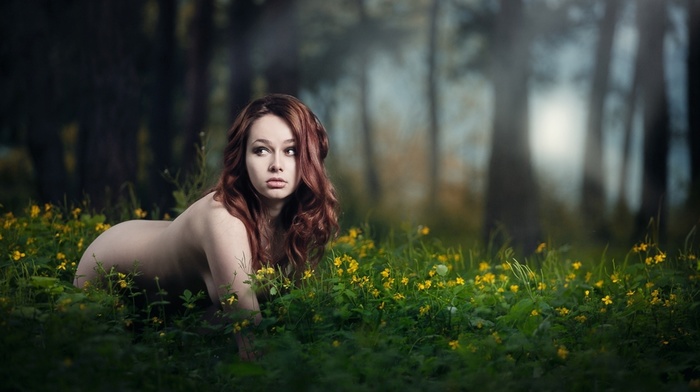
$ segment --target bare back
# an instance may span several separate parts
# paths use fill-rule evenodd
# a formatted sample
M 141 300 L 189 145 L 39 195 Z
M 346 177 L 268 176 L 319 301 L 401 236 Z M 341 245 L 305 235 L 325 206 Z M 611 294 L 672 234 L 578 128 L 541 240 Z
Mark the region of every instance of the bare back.
M 178 297 L 187 289 L 195 293 L 202 291 L 206 293 L 213 306 L 219 307 L 221 296 L 229 292 L 235 292 L 239 299 L 239 307 L 255 311 L 259 310 L 257 300 L 249 284 L 244 283 L 252 272 L 249 259 L 250 251 L 246 230 L 242 222 L 228 213 L 221 203 L 213 199 L 213 194 L 208 194 L 191 206 L 173 221 L 153 221 L 141 220 L 127 221 L 116 225 L 101 234 L 86 250 L 79 263 L 74 284 L 80 288 L 88 281 L 94 281 L 102 271 L 108 271 L 113 267 L 120 273 L 138 272 L 134 282 L 138 288 L 146 291 L 149 300 L 153 300 L 159 288 L 168 292 L 167 301 L 178 303 Z

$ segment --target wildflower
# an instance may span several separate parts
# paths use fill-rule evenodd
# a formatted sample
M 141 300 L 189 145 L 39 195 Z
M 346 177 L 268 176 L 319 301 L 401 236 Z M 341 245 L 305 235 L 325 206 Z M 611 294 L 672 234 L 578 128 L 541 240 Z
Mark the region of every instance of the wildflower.
M 37 205 L 32 205 L 30 209 L 30 217 L 32 218 L 37 218 L 41 210 L 39 206 Z
M 358 237 L 360 233 L 360 230 L 356 228 L 350 228 L 348 231 L 348 236 L 349 234 L 350 238 L 354 239 Z
M 560 307 L 555 309 L 560 316 L 565 316 L 569 314 L 570 312 L 570 310 L 568 308 L 564 307 Z
M 428 226 L 419 226 L 418 229 L 418 233 L 423 236 L 427 236 L 429 234 L 430 230 Z
M 318 314 L 314 314 L 313 318 L 313 322 L 316 323 L 320 322 L 324 319 L 323 318 L 322 316 Z
M 406 285 L 408 285 L 409 281 L 410 280 L 406 277 L 404 277 L 401 279 L 401 283 L 405 286 Z
M 579 270 L 582 264 L 580 261 L 577 261 L 573 263 L 572 266 L 574 270 Z
M 666 257 L 666 254 L 663 252 L 658 252 L 660 253 L 655 256 L 654 255 L 654 259 L 655 265 L 664 261 Z
M 603 302 L 607 307 L 607 305 L 611 305 L 613 302 L 610 296 L 611 295 L 606 295 L 605 297 L 600 300 Z
M 389 279 L 383 283 L 383 287 L 386 289 L 388 289 L 393 285 L 395 280 L 394 278 L 391 278 Z
M 566 360 L 567 356 L 568 358 L 569 352 L 565 346 L 559 346 L 557 352 L 557 356 L 563 360 Z
M 334 261 L 333 263 L 335 267 L 340 267 L 342 264 L 342 259 L 339 257 L 335 257 Z
M 614 283 L 618 283 L 620 280 L 618 273 L 613 273 L 610 277 L 611 281 Z
M 65 272 L 67 265 L 65 261 L 61 262 L 56 268 L 58 270 L 64 270 Z
M 355 260 L 351 258 L 350 259 L 350 264 L 348 268 L 347 267 L 347 271 L 349 274 L 353 274 L 358 270 L 359 266 L 359 263 Z
M 491 336 L 492 336 L 494 340 L 497 344 L 501 344 L 502 342 L 502 340 L 500 336 L 497 331 L 494 331 Z
M 102 223 L 97 223 L 95 226 L 95 231 L 99 233 L 105 231 L 111 227 L 110 224 Z
M 380 294 L 379 290 L 375 288 L 373 288 L 370 293 L 374 296 L 373 297 L 377 298 Z
M 339 347 L 341 344 L 338 340 L 334 340 L 332 343 L 332 346 L 335 347 Z
M 424 283 L 425 289 L 429 289 L 432 285 L 432 281 L 430 280 L 425 280 Z
M 489 270 L 491 268 L 488 262 L 482 261 L 479 265 L 479 271 L 481 272 Z
M 543 242 L 539 244 L 535 252 L 535 253 L 539 254 L 543 252 L 546 248 L 547 244 Z
M 231 295 L 227 298 L 226 302 L 227 300 L 228 305 L 233 305 L 236 301 L 237 300 L 235 296 L 236 295 Z
M 338 276 L 342 276 L 344 272 L 344 270 L 340 268 L 338 268 L 337 271 Z
M 537 309 L 533 309 L 531 312 L 531 316 L 538 316 L 540 314 Z
M 147 212 L 140 208 L 138 208 L 134 210 L 134 216 L 139 219 L 145 218 L 147 214 Z
M 465 280 L 463 278 L 459 277 L 455 278 L 456 284 L 460 285 L 464 285 L 465 284 Z
M 60 252 L 58 252 L 56 256 L 57 260 L 62 261 L 62 260 L 66 260 L 66 257 L 64 253 Z
M 539 282 L 537 288 L 537 290 L 542 291 L 546 289 L 547 285 L 543 282 Z
M 653 263 L 653 258 L 650 256 L 649 256 L 645 258 L 645 264 L 648 265 L 652 265 Z
M 394 300 L 400 300 L 405 299 L 405 298 L 404 294 L 398 292 L 393 295 Z
M 426 305 L 419 308 L 419 315 L 422 316 L 429 312 L 430 308 L 430 305 Z
M 457 340 L 453 340 L 448 343 L 449 347 L 453 350 L 457 350 L 460 346 L 459 341 Z
M 315 270 L 309 269 L 308 269 L 304 271 L 302 278 L 302 280 L 304 280 L 308 279 L 313 275 L 314 271 Z
M 588 318 L 584 315 L 578 315 L 580 316 L 575 316 L 574 319 L 580 323 L 584 323 L 587 319 Z
M 634 246 L 633 249 L 633 250 L 635 253 L 644 252 L 647 250 L 649 244 L 643 242 L 639 244 Z
M 11 256 L 14 261 L 18 261 L 26 256 L 26 254 L 17 250 L 15 250 L 12 254 L 12 256 Z
M 383 310 L 385 306 L 385 302 L 383 300 L 377 308 L 379 310 Z
M 604 284 L 603 280 L 600 280 L 593 285 L 597 287 L 598 288 L 602 288 Z
M 519 286 L 516 284 L 510 286 L 510 291 L 514 293 L 517 293 L 519 289 Z
M 76 208 L 73 209 L 71 213 L 74 219 L 77 219 L 82 211 L 81 209 L 76 207 Z
M 380 274 L 381 274 L 383 278 L 388 278 L 390 276 L 390 272 L 389 268 L 385 268 Z

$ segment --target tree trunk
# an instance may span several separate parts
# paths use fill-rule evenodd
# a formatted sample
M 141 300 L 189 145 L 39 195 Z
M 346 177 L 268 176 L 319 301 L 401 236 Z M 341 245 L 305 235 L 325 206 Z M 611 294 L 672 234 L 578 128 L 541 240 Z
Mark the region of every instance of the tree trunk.
M 24 46 L 23 51 L 27 51 L 22 57 L 28 59 L 30 65 L 23 72 L 28 90 L 26 93 L 28 109 L 26 118 L 27 132 L 27 146 L 33 161 L 39 200 L 43 202 L 62 203 L 65 197 L 71 193 L 67 186 L 67 174 L 64 162 L 64 150 L 60 137 L 60 124 L 57 100 L 57 77 L 63 64 L 55 62 L 56 53 L 61 50 L 60 44 L 52 34 L 56 33 L 58 22 L 55 20 L 62 17 L 57 9 L 46 2 L 42 2 L 41 6 L 31 10 L 34 14 L 35 24 L 28 24 L 35 29 L 29 31 L 29 36 L 35 37 L 31 45 Z
M 428 104 L 430 123 L 428 132 L 429 136 L 428 140 L 429 152 L 428 193 L 428 202 L 429 210 L 435 211 L 437 207 L 437 196 L 439 193 L 440 178 L 439 177 L 439 148 L 440 135 L 438 107 L 438 85 L 436 65 L 438 29 L 438 21 L 440 0 L 433 0 L 430 11 L 429 29 L 428 36 L 428 47 L 427 62 L 428 66 L 427 87 Z
M 165 210 L 172 206 L 172 186 L 163 178 L 162 171 L 173 169 L 172 153 L 173 145 L 173 86 L 175 82 L 174 72 L 175 58 L 175 24 L 177 8 L 176 0 L 158 0 L 158 18 L 156 26 L 153 64 L 154 70 L 153 74 L 154 78 L 150 124 L 150 148 L 153 154 L 153 161 L 149 171 L 149 200 Z
M 116 201 L 122 186 L 136 179 L 137 159 L 137 134 L 140 116 L 141 82 L 136 69 L 136 49 L 143 38 L 138 35 L 140 24 L 138 13 L 140 1 L 117 1 L 103 0 L 85 2 L 84 38 L 85 45 L 82 62 L 86 86 L 81 125 L 82 151 L 81 158 L 82 188 L 91 198 L 92 206 L 99 209 Z
M 252 66 L 253 28 L 258 20 L 259 8 L 253 0 L 232 1 L 229 7 L 230 32 L 229 37 L 229 51 L 231 70 L 229 86 L 229 123 L 233 123 L 238 114 L 252 98 L 254 73 Z
M 693 219 L 695 224 L 699 224 L 700 214 L 700 2 L 696 0 L 688 0 L 687 5 L 688 18 L 687 22 L 688 36 L 688 47 L 687 70 L 688 79 L 687 88 L 688 126 L 688 136 L 691 166 L 690 196 L 689 194 L 688 204 L 694 215 Z
M 609 235 L 605 217 L 605 201 L 603 155 L 603 118 L 605 99 L 607 94 L 612 45 L 620 2 L 619 0 L 606 0 L 604 4 L 604 15 L 600 22 L 599 33 L 591 92 L 589 96 L 587 126 L 586 133 L 584 171 L 582 189 L 582 213 L 587 230 L 591 230 L 594 237 L 605 240 Z
M 627 97 L 626 109 L 623 124 L 623 141 L 621 151 L 622 151 L 619 186 L 620 192 L 618 204 L 618 210 L 625 213 L 629 213 L 629 207 L 627 202 L 625 193 L 629 179 L 629 171 L 631 152 L 631 140 L 634 127 L 634 120 L 639 99 L 639 87 L 640 81 L 639 79 L 642 65 L 642 58 L 639 54 L 639 45 L 638 43 L 637 56 L 635 60 L 631 85 Z
M 184 132 L 183 168 L 190 171 L 194 171 L 197 161 L 196 147 L 200 141 L 200 133 L 204 131 L 208 115 L 209 83 L 209 66 L 212 54 L 213 22 L 214 0 L 197 0 L 195 4 L 195 11 L 189 27 L 189 47 L 187 51 L 187 58 L 188 68 L 186 78 L 186 86 L 188 97 L 188 105 Z
M 667 3 L 655 0 L 638 1 L 638 21 L 640 50 L 638 55 L 643 56 L 640 80 L 643 97 L 644 144 L 643 157 L 642 202 L 637 218 L 637 233 L 642 236 L 652 218 L 654 222 L 653 235 L 657 241 L 663 242 L 665 237 L 668 217 L 667 194 L 667 181 L 669 137 L 669 113 L 665 77 L 664 55 L 663 46 L 667 21 Z
M 266 62 L 265 73 L 268 93 L 283 93 L 293 95 L 298 95 L 300 90 L 299 30 L 298 21 L 298 2 L 294 0 L 268 0 L 265 4 L 265 22 Z
M 499 229 L 504 229 L 515 247 L 527 251 L 533 251 L 541 235 L 540 230 L 537 189 L 531 162 L 528 132 L 528 100 L 529 56 L 531 37 L 525 24 L 523 12 L 523 4 L 521 0 L 502 0 L 499 13 L 496 17 L 495 38 L 493 42 L 492 75 L 494 90 L 494 112 L 491 157 L 490 155 L 484 223 L 484 234 L 487 240 Z
M 378 203 L 381 199 L 381 190 L 377 167 L 373 136 L 374 133 L 372 127 L 369 110 L 369 84 L 368 77 L 369 53 L 367 48 L 362 48 L 359 54 L 359 79 L 358 84 L 360 95 L 360 111 L 362 134 L 364 157 L 365 155 L 365 176 L 367 187 L 367 191 L 371 202 Z M 366 12 L 364 0 L 357 0 L 358 11 L 360 17 L 359 22 L 362 26 L 368 23 L 368 17 Z

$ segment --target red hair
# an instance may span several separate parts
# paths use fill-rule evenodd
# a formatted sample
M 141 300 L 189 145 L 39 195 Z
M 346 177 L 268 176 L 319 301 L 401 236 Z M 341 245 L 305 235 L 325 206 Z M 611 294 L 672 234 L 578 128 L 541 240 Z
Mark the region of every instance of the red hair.
M 214 198 L 225 206 L 229 213 L 241 220 L 245 225 L 252 254 L 252 265 L 254 272 L 263 266 L 286 267 L 290 264 L 298 274 L 308 261 L 314 267 L 323 255 L 324 247 L 338 229 L 337 212 L 338 202 L 334 188 L 327 175 L 324 164 L 329 148 L 327 132 L 321 123 L 308 107 L 295 97 L 281 94 L 271 94 L 251 102 L 238 115 L 228 133 L 228 141 L 223 153 L 223 171 L 214 190 Z M 268 222 L 262 203 L 247 174 L 245 159 L 246 144 L 252 124 L 258 119 L 269 114 L 277 116 L 285 121 L 290 128 L 296 142 L 299 185 L 285 205 L 280 215 L 282 226 L 285 231 L 285 257 L 271 261 L 272 256 L 262 245 L 261 237 Z

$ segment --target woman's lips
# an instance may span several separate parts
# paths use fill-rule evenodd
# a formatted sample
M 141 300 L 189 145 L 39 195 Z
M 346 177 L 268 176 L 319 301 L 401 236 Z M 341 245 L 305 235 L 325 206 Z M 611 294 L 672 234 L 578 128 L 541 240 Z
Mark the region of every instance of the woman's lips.
M 266 181 L 268 188 L 275 189 L 283 188 L 286 184 L 286 181 L 280 178 L 272 178 Z

